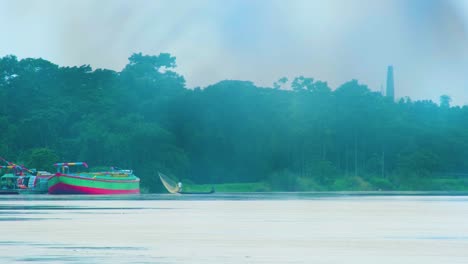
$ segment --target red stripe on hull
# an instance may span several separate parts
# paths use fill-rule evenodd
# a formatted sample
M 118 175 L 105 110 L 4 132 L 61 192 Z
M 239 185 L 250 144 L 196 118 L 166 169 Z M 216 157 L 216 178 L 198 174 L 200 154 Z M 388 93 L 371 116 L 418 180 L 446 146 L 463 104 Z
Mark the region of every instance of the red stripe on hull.
M 111 179 L 113 180 L 105 179 L 97 179 L 93 177 L 73 176 L 75 175 L 63 174 L 58 173 L 54 175 L 57 177 L 62 177 L 73 178 L 83 180 L 91 181 L 110 182 L 139 182 L 140 180 L 141 179 L 130 180 L 132 181 L 126 180 L 119 180 Z
M 140 193 L 139 189 L 127 190 L 116 190 L 97 188 L 87 187 L 81 186 L 69 185 L 61 182 L 54 185 L 49 188 L 49 194 L 80 194 L 101 195 L 124 194 L 136 194 Z

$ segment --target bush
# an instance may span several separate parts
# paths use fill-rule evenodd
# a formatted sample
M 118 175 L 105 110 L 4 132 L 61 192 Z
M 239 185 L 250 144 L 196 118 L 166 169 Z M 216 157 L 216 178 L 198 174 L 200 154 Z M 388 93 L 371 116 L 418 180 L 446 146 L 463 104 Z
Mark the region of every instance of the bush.
M 372 177 L 368 180 L 371 185 L 375 187 L 376 190 L 393 190 L 394 188 L 394 186 L 388 179 L 379 177 Z
M 358 176 L 353 176 L 351 177 L 341 177 L 335 180 L 332 186 L 332 189 L 336 191 L 366 191 L 373 190 L 372 185 L 368 182 Z
M 55 163 L 59 161 L 59 158 L 55 151 L 52 150 L 48 148 L 33 148 L 35 149 L 31 149 L 25 156 L 25 159 L 26 163 L 30 168 L 34 168 L 38 170 L 54 171 L 55 169 L 53 165 Z

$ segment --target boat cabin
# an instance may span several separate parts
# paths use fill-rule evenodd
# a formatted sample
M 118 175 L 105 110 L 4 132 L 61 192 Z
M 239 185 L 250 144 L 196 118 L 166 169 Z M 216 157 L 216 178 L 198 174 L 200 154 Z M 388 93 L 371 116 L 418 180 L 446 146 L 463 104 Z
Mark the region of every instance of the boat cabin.
M 3 190 L 12 190 L 17 189 L 17 180 L 19 177 L 13 174 L 6 174 L 0 177 L 0 189 Z

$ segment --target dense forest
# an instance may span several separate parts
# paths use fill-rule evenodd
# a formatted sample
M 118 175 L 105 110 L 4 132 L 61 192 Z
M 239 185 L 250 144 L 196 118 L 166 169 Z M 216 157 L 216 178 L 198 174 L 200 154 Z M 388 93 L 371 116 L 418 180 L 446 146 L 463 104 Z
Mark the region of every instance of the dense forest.
M 33 168 L 52 171 L 54 162 L 85 161 L 92 166 L 116 166 L 133 169 L 142 180 L 142 186 L 150 191 L 160 191 L 162 187 L 157 176 L 157 171 L 197 184 L 244 183 L 263 183 L 261 191 L 366 190 L 457 190 L 468 189 L 468 183 L 464 178 L 468 171 L 468 107 L 450 106 L 450 98 L 442 95 L 440 102 L 416 101 L 406 98 L 394 102 L 355 80 L 347 82 L 333 90 L 324 82 L 301 76 L 291 79 L 281 78 L 270 87 L 258 87 L 248 81 L 227 80 L 202 88 L 187 89 L 183 75 L 176 73 L 176 58 L 167 53 L 151 56 L 139 54 L 131 55 L 128 63 L 121 72 L 104 69 L 93 69 L 87 65 L 76 67 L 61 67 L 46 60 L 28 58 L 20 60 L 11 55 L 0 58 L 0 156 Z

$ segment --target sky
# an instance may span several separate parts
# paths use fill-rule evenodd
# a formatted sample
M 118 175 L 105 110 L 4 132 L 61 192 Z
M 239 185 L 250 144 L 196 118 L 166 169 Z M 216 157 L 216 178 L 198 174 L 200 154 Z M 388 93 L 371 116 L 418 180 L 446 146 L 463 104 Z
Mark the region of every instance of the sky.
M 399 98 L 407 96 L 414 100 L 431 100 L 438 102 L 439 96 L 445 94 L 451 96 L 454 105 L 468 105 L 468 0 L 229 0 L 65 0 L 0 0 L 0 58 L 11 53 L 21 59 L 29 57 L 46 59 L 61 66 L 72 66 L 88 64 L 95 68 L 106 68 L 120 71 L 126 65 L 131 54 L 137 52 L 150 55 L 168 52 L 177 58 L 177 71 L 185 77 L 188 87 L 204 87 L 222 80 L 231 79 L 252 81 L 259 86 L 271 87 L 274 82 L 284 76 L 291 80 L 297 76 L 311 77 L 317 80 L 327 81 L 332 89 L 352 79 L 368 85 L 371 90 L 380 91 L 385 85 L 387 66 L 393 64 L 395 80 L 395 96 Z

